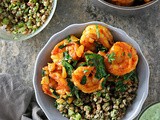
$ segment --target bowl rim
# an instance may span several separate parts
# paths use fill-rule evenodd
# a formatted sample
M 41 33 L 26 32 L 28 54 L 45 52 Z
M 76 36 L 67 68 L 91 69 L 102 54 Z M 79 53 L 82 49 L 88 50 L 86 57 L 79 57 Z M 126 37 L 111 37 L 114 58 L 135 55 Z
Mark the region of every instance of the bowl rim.
M 155 101 L 157 102 L 154 102 L 148 105 L 141 111 L 137 117 L 137 120 L 141 119 L 140 118 L 146 110 L 153 106 L 157 104 L 160 104 L 160 101 Z
M 37 65 L 40 58 L 41 54 L 52 41 L 54 37 L 55 39 L 56 37 L 57 36 L 63 33 L 69 29 L 76 27 L 88 25 L 93 24 L 99 24 L 107 26 L 115 30 L 117 30 L 124 34 L 127 38 L 130 38 L 132 42 L 136 45 L 138 50 L 142 57 L 147 67 L 146 72 L 147 72 L 146 79 L 145 87 L 146 87 L 145 91 L 144 91 L 142 96 L 138 104 L 139 106 L 139 108 L 134 111 L 132 115 L 131 117 L 130 115 L 130 119 L 134 119 L 140 112 L 145 101 L 148 95 L 149 85 L 149 80 L 150 72 L 148 63 L 141 50 L 139 45 L 135 40 L 128 36 L 128 34 L 126 32 L 119 28 L 114 27 L 103 22 L 95 21 L 91 21 L 93 22 L 89 22 L 74 24 L 72 24 L 66 27 L 62 30 L 58 32 L 51 36 L 49 40 L 45 45 L 40 51 L 36 59 L 35 65 L 34 68 L 34 73 L 32 81 L 33 82 L 33 86 L 35 93 L 35 95 L 37 102 L 44 112 L 48 118 L 49 120 L 50 118 L 46 111 L 45 112 L 45 108 L 42 104 L 42 102 L 40 98 L 38 97 L 40 96 L 38 92 L 39 92 L 36 84 L 35 85 L 36 78 L 35 80 L 36 76 L 36 72 L 38 68 L 38 66 Z
M 153 0 L 149 2 L 142 5 L 134 6 L 129 7 L 127 6 L 121 6 L 113 4 L 103 0 L 97 0 L 100 2 L 105 5 L 115 9 L 123 10 L 127 11 L 138 10 L 143 9 L 152 5 L 156 3 L 157 2 L 159 1 L 157 0 Z
M 43 25 L 38 28 L 35 32 L 25 35 L 23 39 L 23 37 L 21 37 L 18 39 L 5 39 L 0 37 L 1 40 L 8 41 L 22 41 L 27 40 L 33 37 L 39 33 L 48 25 L 54 14 L 56 9 L 57 4 L 57 0 L 53 0 L 52 7 L 52 9 L 47 19 Z M 15 36 L 16 38 L 16 33 Z M 17 35 L 19 35 L 18 33 Z

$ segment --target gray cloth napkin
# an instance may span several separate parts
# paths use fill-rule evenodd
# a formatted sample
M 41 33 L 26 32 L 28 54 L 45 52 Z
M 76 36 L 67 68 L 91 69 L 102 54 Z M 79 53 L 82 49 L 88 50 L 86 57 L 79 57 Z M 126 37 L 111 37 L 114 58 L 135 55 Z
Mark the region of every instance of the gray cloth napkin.
M 0 73 L 0 120 L 47 120 L 47 119 L 43 112 L 38 105 L 35 100 L 34 96 L 34 92 L 32 88 L 24 84 L 21 80 L 17 80 L 17 77 L 6 74 Z

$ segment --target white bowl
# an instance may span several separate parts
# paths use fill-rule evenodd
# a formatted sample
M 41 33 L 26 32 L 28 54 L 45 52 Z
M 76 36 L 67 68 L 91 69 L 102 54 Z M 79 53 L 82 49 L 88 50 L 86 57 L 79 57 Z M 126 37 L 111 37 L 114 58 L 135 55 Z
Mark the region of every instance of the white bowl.
M 63 30 L 53 35 L 48 42 L 43 48 L 38 55 L 36 62 L 34 71 L 33 84 L 35 91 L 36 98 L 39 105 L 42 109 L 46 115 L 49 120 L 67 120 L 67 118 L 64 118 L 58 111 L 54 106 L 54 99 L 43 93 L 40 82 L 41 82 L 41 71 L 44 66 L 47 65 L 48 62 L 52 62 L 51 61 L 50 57 L 51 51 L 56 44 L 68 36 L 68 35 L 73 34 L 77 36 L 80 36 L 85 28 L 87 26 L 91 24 L 100 24 L 109 28 L 114 37 L 115 40 L 119 40 L 132 44 L 137 51 L 139 58 L 139 60 L 137 68 L 138 76 L 139 80 L 139 84 L 136 98 L 133 102 L 133 104 L 128 108 L 125 117 L 124 116 L 123 120 L 131 120 L 135 118 L 139 113 L 141 110 L 143 104 L 146 99 L 148 94 L 149 80 L 149 75 L 150 73 L 148 64 L 143 54 L 142 53 L 140 48 L 136 41 L 135 41 L 130 37 L 122 30 L 111 26 L 101 22 L 94 21 L 92 22 L 85 23 L 79 24 L 74 24 L 67 27 Z
M 19 41 L 26 40 L 36 35 L 42 31 L 48 24 L 52 18 L 56 8 L 57 4 L 57 0 L 53 0 L 52 7 L 52 9 L 47 19 L 43 25 L 38 28 L 35 32 L 31 33 L 24 35 L 26 34 L 22 35 L 24 34 L 14 34 L 7 31 L 6 31 L 4 27 L 0 27 L 0 38 L 1 40 L 12 41 Z

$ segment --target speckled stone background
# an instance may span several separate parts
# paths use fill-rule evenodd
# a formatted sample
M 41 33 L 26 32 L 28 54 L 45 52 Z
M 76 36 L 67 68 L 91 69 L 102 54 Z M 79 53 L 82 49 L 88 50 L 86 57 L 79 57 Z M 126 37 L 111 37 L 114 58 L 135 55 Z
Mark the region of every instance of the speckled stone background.
M 47 42 L 50 37 L 55 33 L 63 29 L 67 26 L 73 23 L 79 23 L 91 21 L 95 20 L 102 21 L 113 26 L 120 28 L 127 32 L 130 36 L 138 42 L 149 64 L 151 75 L 150 73 L 150 78 L 149 95 L 143 107 L 147 106 L 149 104 L 160 100 L 160 6 L 159 2 L 158 5 L 145 14 L 141 15 L 133 16 L 120 16 L 111 14 L 92 3 L 92 0 L 59 0 L 56 11 L 52 19 L 48 25 L 41 33 L 30 39 L 26 41 L 16 42 L 12 42 L 0 41 L 0 72 L 4 73 L 8 73 L 17 76 L 17 79 L 21 80 L 23 83 L 27 83 L 28 86 L 32 86 L 32 80 L 35 61 L 38 53 L 41 49 Z

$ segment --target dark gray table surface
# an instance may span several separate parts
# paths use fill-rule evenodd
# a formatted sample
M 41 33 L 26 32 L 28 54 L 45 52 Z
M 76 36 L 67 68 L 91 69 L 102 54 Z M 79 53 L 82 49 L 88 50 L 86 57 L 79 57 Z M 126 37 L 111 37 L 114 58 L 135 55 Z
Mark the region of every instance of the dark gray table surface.
M 149 94 L 147 99 L 143 107 L 147 106 L 147 105 L 160 100 L 160 5 L 158 5 L 149 12 L 145 14 L 138 16 L 120 16 L 108 13 L 108 12 L 98 7 L 91 2 L 93 0 L 58 0 L 57 8 L 54 15 L 52 19 L 45 29 L 40 33 L 34 37 L 28 40 L 19 42 L 12 42 L 0 41 L 0 72 L 4 73 L 8 73 L 13 75 L 17 75 L 17 79 L 23 80 L 21 81 L 28 84 L 27 85 L 32 87 L 32 80 L 35 61 L 38 53 L 41 49 L 47 42 L 50 37 L 55 33 L 63 29 L 67 26 L 74 23 L 80 23 L 98 20 L 106 23 L 113 26 L 123 29 L 130 36 L 137 41 L 141 48 L 149 64 L 150 72 L 150 77 Z

